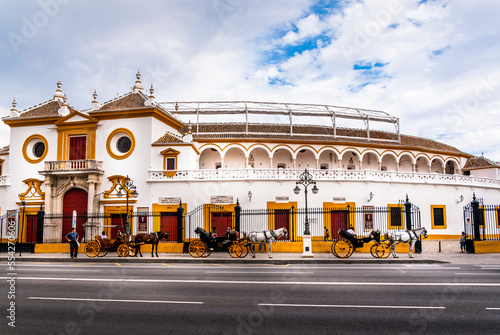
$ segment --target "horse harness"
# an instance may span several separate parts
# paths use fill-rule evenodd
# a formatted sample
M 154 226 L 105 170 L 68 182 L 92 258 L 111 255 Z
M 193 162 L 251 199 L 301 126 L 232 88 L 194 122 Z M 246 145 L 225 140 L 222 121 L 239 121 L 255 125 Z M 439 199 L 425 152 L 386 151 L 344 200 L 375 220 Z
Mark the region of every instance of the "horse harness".
M 264 234 L 265 239 L 266 243 L 269 239 L 274 238 L 276 240 L 277 240 L 279 236 L 273 231 L 275 230 L 270 230 L 269 233 L 271 236 L 268 237 L 266 233 L 266 231 L 261 232 Z
M 411 241 L 413 239 L 412 234 L 413 233 L 414 238 L 417 239 L 418 239 L 418 237 L 414 230 L 406 230 L 406 231 L 409 235 Z

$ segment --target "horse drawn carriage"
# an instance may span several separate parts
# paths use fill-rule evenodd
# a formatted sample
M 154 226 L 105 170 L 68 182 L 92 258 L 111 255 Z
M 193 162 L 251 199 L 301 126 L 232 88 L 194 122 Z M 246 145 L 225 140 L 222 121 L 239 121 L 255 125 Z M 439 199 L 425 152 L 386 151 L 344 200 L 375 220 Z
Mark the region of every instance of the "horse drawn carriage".
M 204 228 L 197 227 L 194 232 L 199 235 L 200 239 L 196 239 L 191 241 L 188 247 L 188 251 L 191 256 L 196 258 L 201 257 L 208 257 L 212 251 L 227 251 L 233 258 L 244 257 L 248 254 L 248 250 L 245 239 L 240 240 L 238 232 L 231 230 L 228 228 L 225 235 L 220 237 L 210 237 L 210 234 Z
M 392 253 L 394 258 L 398 258 L 395 247 L 399 243 L 409 243 L 409 257 L 413 259 L 413 247 L 422 234 L 423 238 L 427 238 L 427 231 L 424 227 L 411 230 L 407 230 L 403 232 L 394 232 L 386 234 L 386 239 L 380 240 L 380 231 L 372 231 L 367 237 L 361 238 L 357 238 L 352 234 L 341 228 L 339 231 L 340 239 L 334 241 L 331 247 L 332 252 L 336 257 L 343 258 L 349 258 L 355 250 L 363 247 L 365 243 L 375 241 L 370 250 L 371 255 L 376 258 L 387 258 Z
M 389 244 L 380 241 L 380 232 L 376 231 L 372 231 L 368 237 L 358 238 L 353 234 L 341 228 L 340 228 L 338 232 L 341 238 L 336 240 L 332 243 L 331 250 L 334 255 L 339 258 L 347 258 L 351 256 L 355 250 L 363 247 L 365 243 L 375 241 L 375 244 L 371 247 L 370 251 L 372 256 L 376 258 L 386 258 L 390 252 L 390 248 Z
M 112 239 L 102 238 L 98 235 L 95 236 L 95 239 L 90 241 L 85 244 L 85 254 L 89 257 L 103 257 L 110 252 L 116 252 L 120 257 L 133 256 L 135 255 L 135 245 L 130 240 L 130 235 L 126 234 L 119 233 L 116 238 Z

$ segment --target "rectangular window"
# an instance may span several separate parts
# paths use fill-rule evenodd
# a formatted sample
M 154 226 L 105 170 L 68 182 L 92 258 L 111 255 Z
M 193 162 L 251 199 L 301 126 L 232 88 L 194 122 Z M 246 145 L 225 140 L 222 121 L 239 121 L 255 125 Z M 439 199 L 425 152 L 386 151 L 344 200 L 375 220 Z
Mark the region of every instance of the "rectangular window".
M 69 160 L 85 160 L 86 158 L 86 136 L 71 136 L 69 139 Z
M 404 223 L 402 205 L 388 205 L 388 228 L 391 229 L 403 229 L 404 227 Z
M 500 207 L 496 207 L 495 209 L 496 215 L 496 220 L 497 228 L 500 228 Z
M 431 205 L 431 212 L 432 228 L 435 229 L 446 229 L 447 226 L 446 221 L 446 206 L 444 205 Z
M 166 159 L 166 170 L 176 170 L 175 158 L 171 157 Z

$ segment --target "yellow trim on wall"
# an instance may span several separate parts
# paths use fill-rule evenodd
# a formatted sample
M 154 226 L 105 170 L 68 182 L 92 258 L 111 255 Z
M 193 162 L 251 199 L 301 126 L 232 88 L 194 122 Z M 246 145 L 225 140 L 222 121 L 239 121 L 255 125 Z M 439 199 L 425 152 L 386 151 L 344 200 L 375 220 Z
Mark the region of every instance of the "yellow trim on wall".
M 3 174 L 3 167 L 4 159 L 0 159 L 0 176 L 4 175 Z
M 235 209 L 236 204 L 227 204 L 223 205 L 219 204 L 204 204 L 203 206 L 204 218 L 205 222 L 204 223 L 204 228 L 206 231 L 210 231 L 212 227 L 211 226 L 212 217 L 211 213 L 222 212 L 234 212 L 234 207 Z M 231 221 L 231 229 L 234 229 L 234 215 Z M 217 232 L 218 235 L 224 234 L 226 232 Z
M 135 138 L 133 134 L 129 129 L 123 128 L 118 128 L 113 131 L 110 134 L 107 139 L 106 145 L 106 149 L 108 153 L 111 157 L 115 159 L 120 160 L 124 159 L 130 156 L 133 152 L 135 148 L 136 142 Z M 112 148 L 111 147 L 111 140 L 112 142 L 114 136 L 119 132 L 123 132 L 127 134 L 131 141 L 131 147 L 129 151 L 121 155 L 119 154 L 115 154 Z
M 496 208 L 495 206 L 495 210 L 496 218 L 497 228 L 500 228 L 500 217 L 499 219 L 500 213 L 500 208 L 498 205 Z
M 156 213 L 167 212 L 177 212 L 177 210 L 179 206 L 179 204 L 161 204 L 153 203 L 152 206 L 152 212 Z M 154 215 L 153 218 L 153 231 L 159 231 L 160 229 L 160 224 L 161 216 Z M 187 203 L 182 203 L 182 207 L 184 208 L 184 216 L 187 212 Z
M 446 206 L 444 205 L 431 205 L 431 217 L 432 229 L 445 229 L 447 228 L 446 211 Z M 443 209 L 443 221 L 444 225 L 441 226 L 439 225 L 436 226 L 435 223 L 434 213 L 434 209 L 436 209 L 439 208 Z
M 163 165 L 164 175 L 168 177 L 169 178 L 173 177 L 177 172 L 178 168 L 178 156 L 180 153 L 180 151 L 178 151 L 172 148 L 168 148 L 164 150 L 159 153 L 163 155 Z M 170 158 L 174 158 L 175 160 L 175 166 L 173 170 L 167 170 L 167 159 Z
M 268 201 L 267 203 L 268 219 L 268 230 L 272 230 L 276 229 L 275 224 L 275 219 L 274 210 L 290 210 L 289 219 L 289 223 L 290 231 L 288 231 L 288 237 L 291 241 L 293 236 L 294 241 L 297 237 L 297 228 L 296 215 L 295 216 L 295 222 L 294 219 L 294 215 L 296 213 L 297 207 L 297 202 L 285 202 L 287 203 L 282 202 Z M 296 212 L 294 213 L 292 210 L 292 206 Z
M 34 135 L 29 136 L 25 141 L 23 145 L 22 153 L 26 161 L 32 164 L 35 164 L 41 162 L 45 158 L 47 154 L 49 149 L 48 142 L 42 135 L 38 134 L 34 134 Z M 37 139 L 41 140 L 44 144 L 45 146 L 45 150 L 41 157 L 33 159 L 28 156 L 27 149 L 29 144 L 33 139 Z
M 388 214 L 387 212 L 388 218 L 388 222 L 387 220 L 388 225 L 387 229 L 404 229 L 404 208 L 402 204 L 388 204 L 387 206 L 388 210 Z M 400 220 L 401 224 L 398 226 L 392 226 L 391 221 L 391 208 L 400 208 L 400 216 L 401 216 Z
M 324 224 L 328 229 L 330 233 L 330 238 L 332 238 L 331 218 L 330 212 L 327 212 L 327 210 L 335 210 L 342 211 L 347 210 L 347 206 L 349 205 L 349 225 L 355 227 L 356 225 L 355 212 L 350 209 L 355 208 L 355 202 L 336 203 L 330 202 L 323 202 Z

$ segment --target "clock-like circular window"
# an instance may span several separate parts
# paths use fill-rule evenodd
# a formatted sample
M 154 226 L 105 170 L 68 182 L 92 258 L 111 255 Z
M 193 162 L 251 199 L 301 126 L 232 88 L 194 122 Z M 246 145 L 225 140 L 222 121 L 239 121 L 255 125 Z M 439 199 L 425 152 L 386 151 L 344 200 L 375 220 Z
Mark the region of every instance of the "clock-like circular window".
M 124 159 L 128 157 L 133 153 L 135 146 L 135 139 L 133 133 L 129 130 L 125 128 L 118 128 L 111 132 L 107 139 L 106 148 L 110 156 L 116 159 Z
M 41 162 L 46 156 L 48 152 L 48 142 L 42 135 L 36 134 L 32 135 L 26 139 L 23 145 L 22 153 L 26 161 L 33 164 Z
M 45 144 L 42 142 L 37 142 L 33 147 L 33 152 L 34 156 L 38 158 L 42 157 L 45 151 Z
M 117 149 L 120 153 L 127 153 L 130 149 L 132 145 L 132 142 L 130 138 L 126 136 L 123 136 L 119 138 L 116 145 Z

